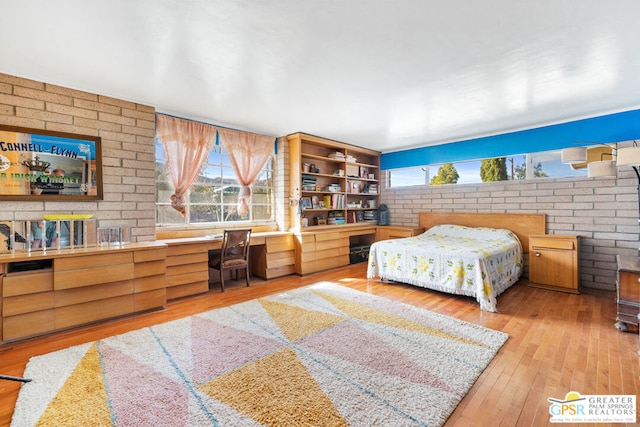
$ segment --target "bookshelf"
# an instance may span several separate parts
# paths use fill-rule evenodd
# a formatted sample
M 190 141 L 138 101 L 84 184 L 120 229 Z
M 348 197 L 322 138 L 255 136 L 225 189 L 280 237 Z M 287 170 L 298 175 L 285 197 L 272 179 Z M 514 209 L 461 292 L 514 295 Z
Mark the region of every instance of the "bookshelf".
M 377 209 L 379 204 L 380 152 L 303 133 L 287 135 L 290 147 L 290 180 L 291 198 L 300 202 L 291 204 L 292 230 L 308 230 L 319 229 L 327 225 L 341 225 L 362 223 L 372 225 L 377 222 Z

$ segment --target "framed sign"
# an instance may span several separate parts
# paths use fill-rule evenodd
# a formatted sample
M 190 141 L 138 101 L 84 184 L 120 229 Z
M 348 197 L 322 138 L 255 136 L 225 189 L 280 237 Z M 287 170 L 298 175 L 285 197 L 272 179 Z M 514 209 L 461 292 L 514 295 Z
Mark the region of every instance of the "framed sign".
M 0 200 L 57 200 L 103 200 L 102 182 L 101 137 L 72 134 L 0 125 Z

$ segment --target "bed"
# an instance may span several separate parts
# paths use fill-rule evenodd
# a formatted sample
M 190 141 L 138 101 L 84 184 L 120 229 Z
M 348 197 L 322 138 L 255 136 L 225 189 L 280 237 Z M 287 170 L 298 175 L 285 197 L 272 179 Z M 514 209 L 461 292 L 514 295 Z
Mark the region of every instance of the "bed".
M 426 231 L 419 236 L 375 242 L 371 245 L 367 273 L 369 279 L 377 276 L 381 279 L 405 283 L 444 292 L 475 297 L 484 311 L 497 312 L 497 296 L 518 281 L 523 272 L 524 254 L 528 247 L 528 235 L 545 232 L 545 215 L 538 214 L 420 213 L 420 224 Z

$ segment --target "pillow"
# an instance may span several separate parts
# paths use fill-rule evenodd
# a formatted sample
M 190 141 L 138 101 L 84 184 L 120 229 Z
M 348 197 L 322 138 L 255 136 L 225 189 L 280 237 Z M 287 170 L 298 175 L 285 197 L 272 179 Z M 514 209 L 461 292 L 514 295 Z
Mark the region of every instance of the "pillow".
M 434 226 L 422 234 L 423 236 L 428 237 L 433 235 L 471 238 L 479 240 L 488 240 L 505 239 L 518 241 L 517 236 L 512 231 L 505 229 L 500 229 L 485 227 L 473 227 L 451 224 L 444 224 Z

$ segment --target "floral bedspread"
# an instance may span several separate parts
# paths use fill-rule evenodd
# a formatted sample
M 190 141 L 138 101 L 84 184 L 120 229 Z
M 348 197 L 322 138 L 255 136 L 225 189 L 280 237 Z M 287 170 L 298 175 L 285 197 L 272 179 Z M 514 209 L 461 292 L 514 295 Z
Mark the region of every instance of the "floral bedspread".
M 482 310 L 496 312 L 496 297 L 519 279 L 523 268 L 523 251 L 521 243 L 515 234 L 509 230 L 488 228 L 475 228 L 456 225 L 438 225 L 418 236 L 406 238 L 380 241 L 372 244 L 369 256 L 367 276 L 401 282 L 450 293 L 476 297 Z

